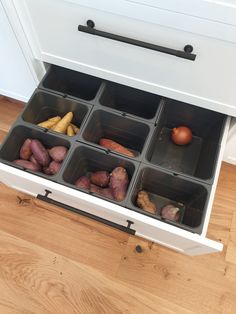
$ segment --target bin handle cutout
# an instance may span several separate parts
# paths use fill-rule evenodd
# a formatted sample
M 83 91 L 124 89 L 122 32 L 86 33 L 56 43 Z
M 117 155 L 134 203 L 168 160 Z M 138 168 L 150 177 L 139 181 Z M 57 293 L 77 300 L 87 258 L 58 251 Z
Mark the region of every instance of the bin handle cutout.
M 186 59 L 191 61 L 195 61 L 197 55 L 192 53 L 193 49 L 193 47 L 192 46 L 188 44 L 184 47 L 183 51 L 157 45 L 154 44 L 141 41 L 131 38 L 126 37 L 95 29 L 95 23 L 91 20 L 87 20 L 87 26 L 81 25 L 78 26 L 78 31 L 110 39 L 140 47 L 148 49 L 157 51 L 163 53 Z

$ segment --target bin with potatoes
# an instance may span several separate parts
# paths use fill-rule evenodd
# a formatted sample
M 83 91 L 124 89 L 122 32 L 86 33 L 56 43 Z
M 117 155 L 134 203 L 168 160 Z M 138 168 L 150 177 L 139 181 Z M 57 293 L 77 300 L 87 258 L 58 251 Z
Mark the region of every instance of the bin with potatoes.
M 0 158 L 9 164 L 13 164 L 21 169 L 32 172 L 38 175 L 46 177 L 53 177 L 58 174 L 67 156 L 71 145 L 70 142 L 63 138 L 59 138 L 53 134 L 47 134 L 35 128 L 30 128 L 27 126 L 17 125 L 12 131 L 6 140 L 0 152 Z
M 154 126 L 143 121 L 138 121 L 130 117 L 125 117 L 109 110 L 110 109 L 98 108 L 95 106 L 92 111 L 90 117 L 87 122 L 82 133 L 82 140 L 86 143 L 126 157 L 133 158 L 136 160 L 141 160 L 145 151 L 145 147 Z
M 135 178 L 136 172 L 138 167 L 138 163 L 122 157 L 117 156 L 112 153 L 108 154 L 102 150 L 78 143 L 70 157 L 63 173 L 63 178 L 64 184 L 109 200 L 116 203 L 124 205 L 126 204 L 130 189 Z
M 50 132 L 54 132 L 70 137 L 79 136 L 81 128 L 85 121 L 92 106 L 70 99 L 66 99 L 61 96 L 55 95 L 51 93 L 44 91 L 37 90 L 31 98 L 28 105 L 24 111 L 22 115 L 22 119 L 26 122 L 31 123 Z

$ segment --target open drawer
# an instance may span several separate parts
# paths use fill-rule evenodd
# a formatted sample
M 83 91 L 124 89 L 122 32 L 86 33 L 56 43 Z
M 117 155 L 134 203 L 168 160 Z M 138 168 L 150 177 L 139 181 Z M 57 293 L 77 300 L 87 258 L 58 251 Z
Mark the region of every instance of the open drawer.
M 205 238 L 207 230 L 229 125 L 229 119 L 222 114 L 168 99 L 136 89 L 75 72 L 69 74 L 70 70 L 51 66 L 40 86 L 32 96 L 24 111 L 19 117 L 0 148 L 0 180 L 7 185 L 51 203 L 79 213 L 130 233 L 190 255 L 196 255 L 221 251 L 224 245 Z M 22 145 L 27 138 L 38 139 L 48 150 L 57 145 L 66 146 L 67 154 L 58 172 L 53 175 L 31 170 L 12 161 L 19 158 Z M 112 172 L 118 167 L 126 170 L 128 182 L 124 197 L 120 200 L 112 189 L 112 197 L 106 194 L 100 194 L 101 190 L 92 191 L 88 188 L 74 185 L 78 178 L 85 176 L 91 180 L 91 173 L 98 171 Z M 158 145 L 163 148 L 163 143 L 159 142 L 161 129 L 173 127 L 182 123 L 189 126 L 192 130 L 194 139 L 186 148 L 182 146 L 181 151 L 170 142 L 167 135 L 160 137 L 166 139 L 167 150 L 160 149 L 160 154 L 155 149 Z M 69 111 L 75 112 L 73 123 L 81 127 L 79 133 L 71 137 L 37 125 L 37 124 L 56 115 L 63 116 Z M 146 189 L 157 208 L 155 214 L 137 207 L 137 192 Z M 174 221 L 160 216 L 160 207 L 168 203 L 180 205 L 180 217 Z M 103 136 L 124 145 L 132 154 L 128 155 L 121 151 L 114 150 L 101 146 L 99 140 Z M 160 162 L 168 152 L 168 159 L 172 159 L 170 152 L 177 155 L 174 163 L 172 168 Z M 191 148 L 193 145 L 196 159 L 191 165 L 183 156 L 183 151 L 190 152 L 189 158 L 193 158 Z M 176 115 L 176 121 L 171 114 L 176 110 L 185 113 Z M 83 87 L 86 93 L 77 93 Z M 207 168 L 203 165 L 206 158 Z M 64 77 L 71 77 L 70 82 Z M 212 128 L 216 134 L 212 136 Z M 150 110 L 148 116 L 146 108 Z

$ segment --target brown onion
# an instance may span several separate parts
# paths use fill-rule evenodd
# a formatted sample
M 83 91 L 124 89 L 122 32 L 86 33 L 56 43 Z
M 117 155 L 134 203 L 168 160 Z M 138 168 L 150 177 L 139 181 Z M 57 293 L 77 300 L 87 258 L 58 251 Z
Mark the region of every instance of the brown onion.
M 188 127 L 182 126 L 178 126 L 180 127 L 173 128 L 172 131 L 171 138 L 174 143 L 178 145 L 184 145 L 189 144 L 192 140 L 192 132 Z

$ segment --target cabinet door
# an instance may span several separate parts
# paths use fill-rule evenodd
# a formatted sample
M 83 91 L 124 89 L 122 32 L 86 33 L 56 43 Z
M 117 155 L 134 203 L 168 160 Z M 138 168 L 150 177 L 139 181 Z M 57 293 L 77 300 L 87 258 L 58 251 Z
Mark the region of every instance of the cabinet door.
M 36 82 L 25 59 L 22 51 L 11 26 L 8 20 L 8 18 L 0 1 L 0 64 L 0 94 L 24 101 L 27 101 L 32 93 L 36 86 Z

